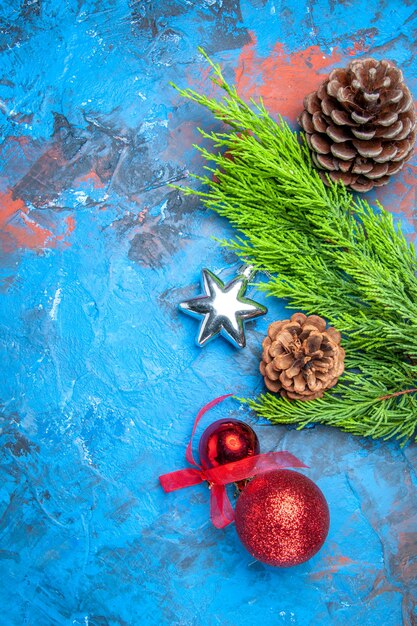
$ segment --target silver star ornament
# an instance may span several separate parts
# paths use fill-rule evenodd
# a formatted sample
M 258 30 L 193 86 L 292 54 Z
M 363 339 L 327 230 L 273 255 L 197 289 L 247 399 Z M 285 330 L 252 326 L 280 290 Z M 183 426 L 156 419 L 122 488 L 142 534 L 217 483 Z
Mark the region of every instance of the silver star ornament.
M 244 324 L 248 321 L 254 319 L 267 313 L 267 308 L 245 296 L 250 276 L 254 273 L 252 267 L 247 267 L 233 280 L 226 284 L 208 269 L 202 269 L 202 286 L 205 293 L 195 298 L 179 303 L 180 310 L 194 317 L 202 318 L 196 342 L 201 347 L 205 345 L 211 340 L 221 335 L 236 347 L 243 348 L 246 344 L 245 329 Z

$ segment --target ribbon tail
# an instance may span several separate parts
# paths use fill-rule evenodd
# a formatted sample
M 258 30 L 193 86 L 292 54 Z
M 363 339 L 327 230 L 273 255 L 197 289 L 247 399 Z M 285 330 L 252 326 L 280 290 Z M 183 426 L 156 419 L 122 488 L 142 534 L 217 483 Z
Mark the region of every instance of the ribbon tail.
M 193 468 L 186 468 L 188 469 L 179 470 L 159 476 L 159 480 L 165 492 L 169 492 L 173 491 L 198 484 L 205 480 L 201 471 Z
M 224 485 L 212 484 L 210 490 L 210 515 L 212 523 L 215 527 L 220 529 L 225 527 L 234 521 L 234 511 L 227 494 Z

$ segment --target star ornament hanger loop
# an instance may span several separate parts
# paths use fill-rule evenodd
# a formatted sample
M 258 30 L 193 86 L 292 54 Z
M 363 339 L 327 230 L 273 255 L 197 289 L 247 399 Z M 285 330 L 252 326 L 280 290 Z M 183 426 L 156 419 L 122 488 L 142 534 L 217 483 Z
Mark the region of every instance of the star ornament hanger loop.
M 245 329 L 244 324 L 248 321 L 254 319 L 267 313 L 267 308 L 251 299 L 245 297 L 249 279 L 253 272 L 252 267 L 247 267 L 233 280 L 226 284 L 208 269 L 202 269 L 202 285 L 204 294 L 179 304 L 180 310 L 194 317 L 202 319 L 196 341 L 199 346 L 204 346 L 211 340 L 221 335 L 236 347 L 243 348 L 246 344 Z

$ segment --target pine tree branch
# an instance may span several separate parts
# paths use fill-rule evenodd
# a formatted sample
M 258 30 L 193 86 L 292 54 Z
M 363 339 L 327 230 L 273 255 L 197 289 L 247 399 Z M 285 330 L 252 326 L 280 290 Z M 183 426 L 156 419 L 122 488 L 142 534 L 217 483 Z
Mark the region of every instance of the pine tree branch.
M 220 69 L 200 49 L 213 69 L 212 80 L 225 92 L 223 99 L 210 98 L 191 89 L 177 89 L 181 95 L 209 109 L 217 119 L 230 125 L 230 132 L 199 132 L 213 143 L 212 150 L 196 145 L 206 163 L 206 176 L 195 176 L 197 188 L 182 188 L 184 195 L 197 195 L 204 206 L 227 218 L 239 233 L 234 240 L 220 243 L 271 276 L 261 287 L 271 296 L 285 299 L 289 307 L 325 317 L 342 332 L 347 370 L 339 384 L 320 399 L 306 402 L 289 401 L 268 393 L 247 402 L 257 413 L 275 423 L 297 424 L 300 428 L 313 422 L 323 423 L 357 435 L 406 440 L 414 436 L 417 424 L 417 399 L 414 394 L 417 388 L 417 257 L 414 249 L 407 241 L 392 216 L 379 205 L 373 208 L 363 198 L 355 199 L 343 185 L 331 182 L 326 186 L 312 164 L 308 147 L 302 134 L 294 133 L 280 117 L 277 122 L 270 117 L 262 102 L 246 104 L 225 80 Z

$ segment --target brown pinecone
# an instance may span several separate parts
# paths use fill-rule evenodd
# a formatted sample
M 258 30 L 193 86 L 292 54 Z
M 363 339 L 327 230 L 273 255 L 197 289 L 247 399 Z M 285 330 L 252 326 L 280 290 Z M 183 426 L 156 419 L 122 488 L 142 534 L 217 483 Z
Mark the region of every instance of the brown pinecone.
M 265 385 L 269 390 L 289 399 L 308 400 L 322 397 L 325 391 L 335 385 L 344 370 L 345 350 L 340 346 L 341 334 L 332 327 L 326 329 L 326 323 L 324 319 L 316 315 L 307 316 L 301 313 L 294 313 L 290 320 L 278 321 L 271 324 L 268 330 L 268 335 L 263 342 L 263 353 L 260 365 L 260 372 L 264 377 Z
M 340 180 L 355 191 L 366 192 L 376 186 L 382 186 L 388 182 L 390 175 L 397 173 L 412 154 L 416 135 L 416 115 L 413 99 L 403 80 L 402 72 L 390 60 L 356 59 L 346 67 L 333 70 L 317 91 L 306 96 L 304 103 L 305 109 L 298 120 L 305 132 L 315 165 L 327 172 L 332 180 Z M 322 178 L 326 182 L 326 177 L 323 173 Z

